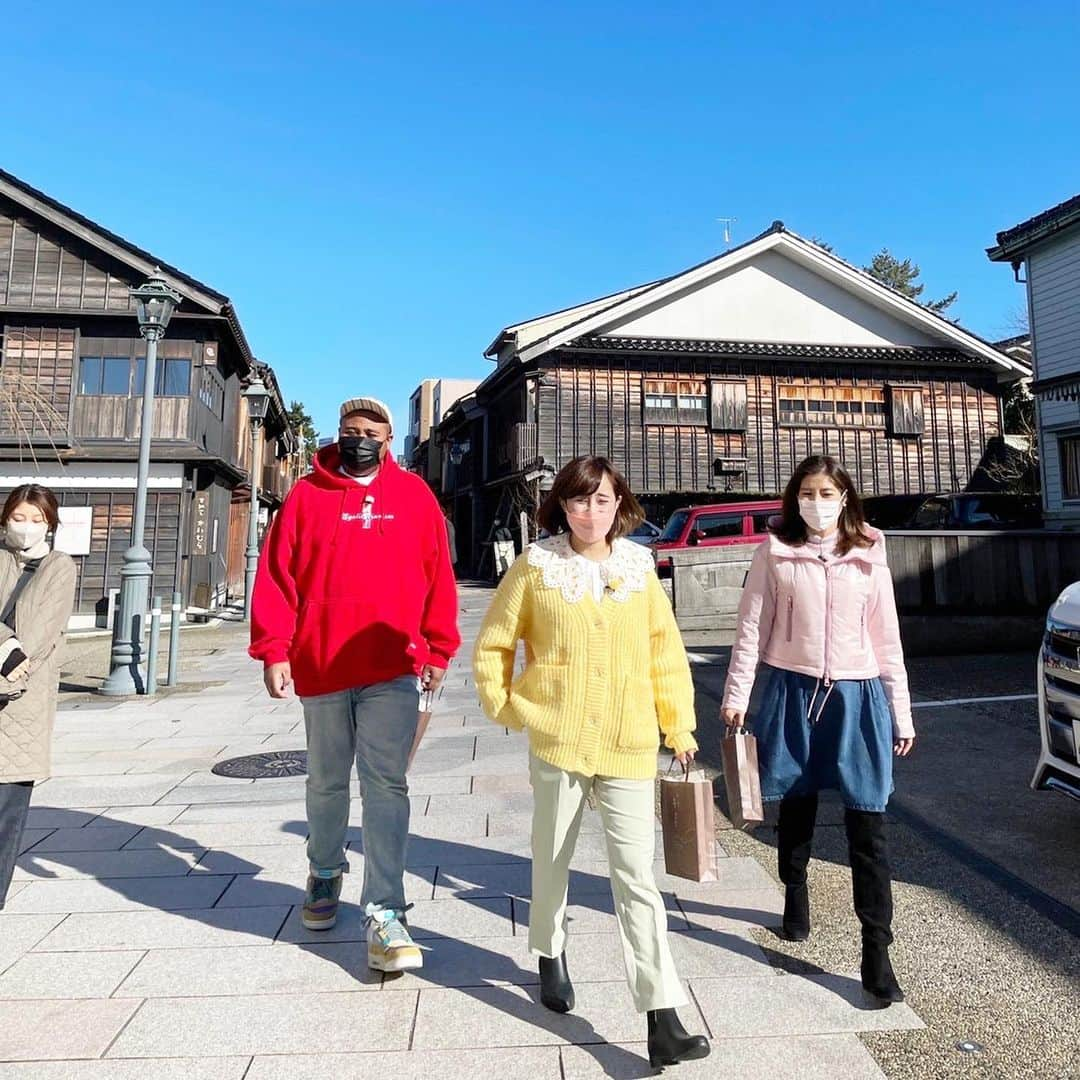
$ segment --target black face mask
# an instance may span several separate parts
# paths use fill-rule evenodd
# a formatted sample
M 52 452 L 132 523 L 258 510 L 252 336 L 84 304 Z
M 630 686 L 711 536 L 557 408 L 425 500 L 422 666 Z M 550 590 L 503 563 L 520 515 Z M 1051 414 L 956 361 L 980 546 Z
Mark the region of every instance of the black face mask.
M 371 438 L 355 436 L 341 436 L 338 441 L 339 450 L 342 462 L 347 468 L 362 470 L 369 469 L 379 464 L 383 444 L 377 440 Z

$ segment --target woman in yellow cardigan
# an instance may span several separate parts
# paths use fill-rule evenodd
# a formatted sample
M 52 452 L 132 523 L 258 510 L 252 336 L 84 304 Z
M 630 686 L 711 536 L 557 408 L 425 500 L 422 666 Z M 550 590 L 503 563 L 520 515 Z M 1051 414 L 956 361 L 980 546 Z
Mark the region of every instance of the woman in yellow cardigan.
M 697 748 L 690 668 L 669 603 L 655 574 L 651 553 L 624 538 L 645 516 L 624 480 L 604 457 L 580 457 L 562 468 L 537 518 L 551 536 L 532 545 L 515 562 L 499 586 L 476 643 L 474 659 L 475 682 L 485 712 L 500 725 L 528 732 L 530 747 L 530 778 L 534 794 L 530 950 L 539 957 L 542 1004 L 558 1013 L 572 1010 L 575 1001 L 565 959 L 567 890 L 570 865 L 586 800 L 591 792 L 602 816 L 617 917 L 631 993 L 638 1011 L 648 1013 L 648 1050 L 653 1067 L 706 1057 L 708 1040 L 685 1032 L 674 1010 L 687 1002 L 668 948 L 665 906 L 654 881 L 655 781 L 659 732 L 681 763 L 692 759 Z M 517 642 L 525 643 L 525 669 L 514 679 Z

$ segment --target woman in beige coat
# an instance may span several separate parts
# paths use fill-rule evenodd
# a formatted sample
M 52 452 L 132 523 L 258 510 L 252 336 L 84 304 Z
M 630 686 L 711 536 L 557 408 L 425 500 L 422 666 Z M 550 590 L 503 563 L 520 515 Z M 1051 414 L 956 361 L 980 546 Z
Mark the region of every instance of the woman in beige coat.
M 46 487 L 30 484 L 17 487 L 6 500 L 0 518 L 4 542 L 0 554 L 0 814 L 0 909 L 4 906 L 29 809 L 33 783 L 48 777 L 50 769 L 50 744 L 56 710 L 60 650 L 74 603 L 76 568 L 69 555 L 53 551 L 49 540 L 59 525 L 57 499 Z

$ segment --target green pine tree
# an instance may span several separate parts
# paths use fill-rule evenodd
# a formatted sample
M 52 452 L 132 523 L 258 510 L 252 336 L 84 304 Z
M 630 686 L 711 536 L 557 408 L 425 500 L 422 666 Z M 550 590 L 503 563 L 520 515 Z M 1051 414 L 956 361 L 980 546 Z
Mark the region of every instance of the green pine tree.
M 955 291 L 938 300 L 930 301 L 920 299 L 925 286 L 916 282 L 921 272 L 920 267 L 909 259 L 899 260 L 889 252 L 888 248 L 883 248 L 873 258 L 871 264 L 863 269 L 872 277 L 924 306 L 935 313 L 941 314 L 954 303 L 958 295 Z

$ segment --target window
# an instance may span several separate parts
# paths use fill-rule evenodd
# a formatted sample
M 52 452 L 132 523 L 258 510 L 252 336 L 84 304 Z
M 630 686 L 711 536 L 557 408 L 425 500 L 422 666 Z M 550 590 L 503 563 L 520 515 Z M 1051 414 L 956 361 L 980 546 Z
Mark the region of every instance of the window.
M 191 359 L 159 358 L 155 365 L 155 396 L 188 396 L 190 391 Z M 135 362 L 134 396 L 142 396 L 144 386 L 145 357 L 138 357 Z
M 141 396 L 143 391 L 145 357 L 132 358 L 124 356 L 85 356 L 80 358 L 79 375 L 79 393 L 88 396 Z M 190 388 L 191 359 L 160 359 L 156 367 L 155 392 L 156 396 L 188 396 Z
M 675 511 L 668 520 L 660 536 L 660 541 L 673 542 L 679 540 L 689 515 L 686 511 Z
M 698 535 L 698 539 L 714 539 L 735 536 L 741 536 L 743 531 L 743 514 L 718 514 L 702 515 L 693 522 L 692 529 L 692 535 Z
M 711 425 L 714 430 L 721 431 L 741 432 L 747 429 L 747 389 L 745 381 L 714 380 L 711 385 Z
M 1063 493 L 1063 497 L 1067 500 L 1080 500 L 1080 436 L 1071 436 L 1059 439 L 1059 448 Z
M 778 419 L 781 425 L 797 426 L 884 427 L 886 420 L 885 390 L 877 387 L 835 387 L 805 383 L 784 383 L 777 386 Z
M 779 508 L 775 510 L 759 513 L 753 515 L 753 535 L 764 535 L 768 533 L 769 529 L 769 522 L 780 516 L 781 511 Z
M 918 388 L 904 387 L 889 387 L 891 411 L 891 421 L 890 430 L 891 434 L 901 436 L 922 436 L 924 429 L 922 389 Z
M 647 379 L 644 383 L 644 422 L 650 423 L 695 424 L 706 425 L 708 417 L 708 400 L 706 382 L 700 379 Z

